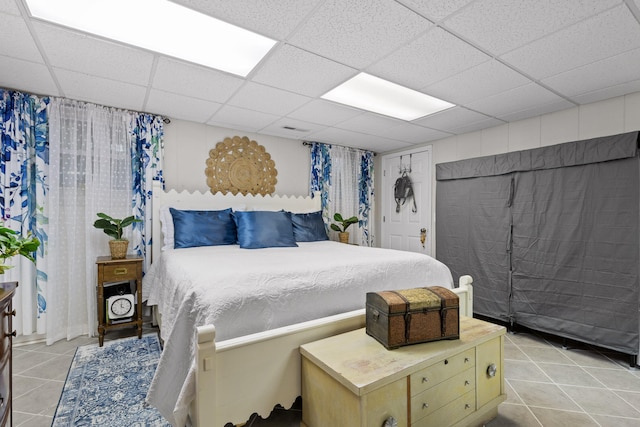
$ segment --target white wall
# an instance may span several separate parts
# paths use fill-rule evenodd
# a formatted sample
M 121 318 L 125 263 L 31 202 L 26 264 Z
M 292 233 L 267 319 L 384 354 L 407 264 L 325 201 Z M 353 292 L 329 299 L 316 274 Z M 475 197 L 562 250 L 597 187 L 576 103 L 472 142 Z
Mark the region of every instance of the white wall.
M 435 182 L 435 164 L 528 149 L 574 141 L 640 130 L 640 91 L 626 96 L 617 97 L 503 125 L 465 134 L 450 137 L 430 143 L 433 147 L 433 179 L 432 198 L 433 218 L 432 229 L 435 235 L 436 226 L 435 203 L 436 180 Z M 435 253 L 435 237 L 431 253 Z
M 433 242 L 432 253 L 435 253 L 435 189 L 435 164 L 482 156 L 497 154 L 632 131 L 640 129 L 640 92 L 614 98 L 478 131 L 455 136 L 424 144 L 433 146 L 432 217 Z M 173 119 L 165 128 L 165 160 L 164 169 L 167 188 L 207 191 L 205 168 L 209 150 L 226 137 L 246 136 L 264 146 L 275 162 L 278 171 L 276 193 L 282 195 L 308 195 L 308 188 L 310 161 L 309 149 L 297 140 L 261 135 Z M 376 173 L 376 212 L 381 212 L 381 173 Z M 380 215 L 376 215 L 375 221 L 376 245 L 380 243 Z M 375 171 L 381 171 L 381 154 L 375 157 Z
M 277 174 L 276 194 L 302 196 L 308 195 L 310 162 L 309 147 L 303 146 L 301 141 L 272 136 L 263 135 L 206 125 L 182 120 L 172 119 L 171 123 L 164 125 L 164 175 L 167 189 L 186 190 L 192 191 L 197 190 L 204 192 L 209 191 L 206 181 L 205 169 L 210 150 L 227 137 L 240 136 L 246 136 L 251 140 L 255 140 L 259 145 L 263 145 L 274 161 Z

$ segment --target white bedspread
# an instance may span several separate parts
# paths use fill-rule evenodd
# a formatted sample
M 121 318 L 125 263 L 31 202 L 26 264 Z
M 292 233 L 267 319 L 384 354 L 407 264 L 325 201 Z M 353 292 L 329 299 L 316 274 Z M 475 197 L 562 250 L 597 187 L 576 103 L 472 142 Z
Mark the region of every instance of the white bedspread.
M 358 309 L 365 307 L 365 292 L 437 285 L 451 288 L 453 283 L 450 271 L 445 265 L 428 256 L 409 252 L 355 246 L 329 241 L 308 243 L 301 243 L 295 248 L 242 249 L 234 245 L 181 249 L 164 251 L 143 279 L 143 295 L 149 305 L 157 305 L 162 315 L 162 336 L 165 346 L 146 400 L 176 426 L 185 425 L 188 408 L 195 395 L 194 334 L 196 326 L 215 324 L 217 342 L 249 334 Z

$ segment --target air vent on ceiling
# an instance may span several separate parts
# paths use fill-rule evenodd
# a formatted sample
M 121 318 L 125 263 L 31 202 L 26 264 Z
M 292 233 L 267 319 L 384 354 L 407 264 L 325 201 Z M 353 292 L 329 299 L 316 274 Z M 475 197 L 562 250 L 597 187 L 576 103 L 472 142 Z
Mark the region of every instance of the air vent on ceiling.
M 310 130 L 305 129 L 301 129 L 290 126 L 283 126 L 282 128 L 286 130 L 289 130 L 297 132 L 309 132 Z

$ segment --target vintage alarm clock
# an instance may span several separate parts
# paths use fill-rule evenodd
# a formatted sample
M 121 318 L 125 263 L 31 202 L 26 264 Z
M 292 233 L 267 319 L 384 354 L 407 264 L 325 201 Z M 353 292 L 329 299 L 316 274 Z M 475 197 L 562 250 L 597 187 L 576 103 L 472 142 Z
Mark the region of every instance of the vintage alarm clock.
M 124 318 L 131 317 L 133 316 L 135 311 L 134 296 L 133 294 L 123 294 L 121 295 L 115 295 L 111 296 L 106 299 L 107 311 L 108 319 L 112 320 Z

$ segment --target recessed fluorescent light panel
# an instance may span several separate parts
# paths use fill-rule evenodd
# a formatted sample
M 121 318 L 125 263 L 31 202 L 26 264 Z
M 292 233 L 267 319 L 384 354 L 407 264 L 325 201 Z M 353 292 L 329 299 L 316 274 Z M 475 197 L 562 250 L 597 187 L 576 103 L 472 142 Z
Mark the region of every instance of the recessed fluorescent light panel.
M 181 59 L 245 77 L 270 50 L 275 45 L 276 41 L 224 22 L 166 0 L 26 0 L 29 10 L 34 17 Z
M 454 106 L 450 103 L 365 73 L 361 73 L 346 82 L 323 95 L 322 98 L 366 110 L 404 120 L 409 121 L 435 113 Z

